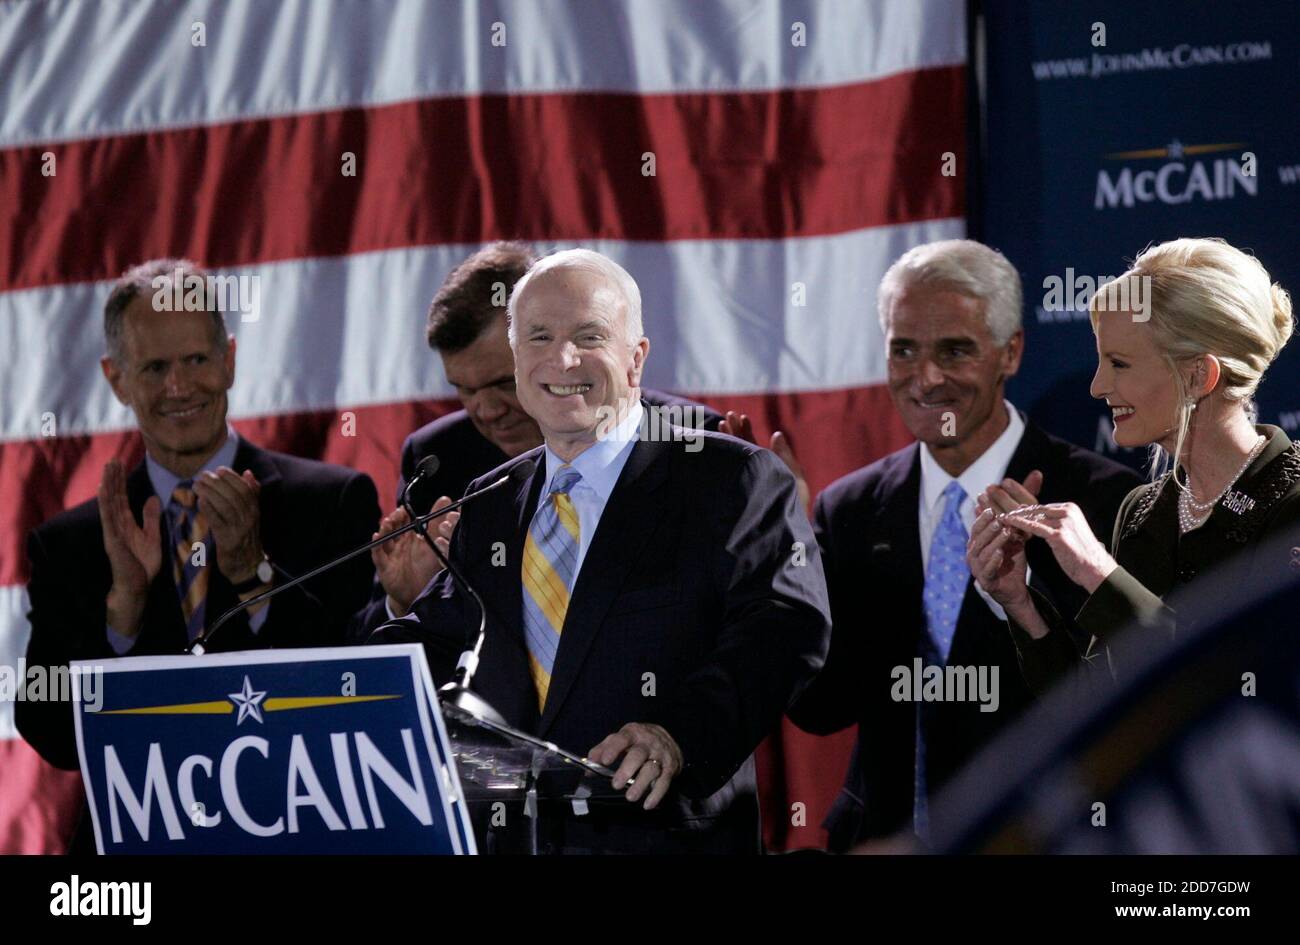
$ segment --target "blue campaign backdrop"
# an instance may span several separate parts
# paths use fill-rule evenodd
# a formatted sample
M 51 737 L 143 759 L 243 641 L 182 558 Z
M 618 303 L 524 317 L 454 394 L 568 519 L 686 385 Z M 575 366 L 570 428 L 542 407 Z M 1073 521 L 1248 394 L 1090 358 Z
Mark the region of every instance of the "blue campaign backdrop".
M 1086 288 L 1086 278 L 1119 275 L 1146 245 L 1184 236 L 1217 236 L 1254 253 L 1283 288 L 1300 295 L 1300 259 L 1295 251 L 1300 219 L 1300 124 L 1295 117 L 1300 94 L 1300 5 L 1272 0 L 1241 0 L 1232 4 L 1178 0 L 1095 0 L 1082 6 L 1047 0 L 984 0 L 986 78 L 982 162 L 973 195 L 971 235 L 1003 251 L 1022 274 L 1025 288 L 1026 357 L 1008 395 L 1050 431 L 1138 466 L 1146 453 L 1114 450 L 1106 406 L 1088 395 L 1097 357 L 1086 311 L 1057 306 L 1044 280 L 1057 279 L 1067 289 Z M 1300 427 L 1300 341 L 1293 340 L 1266 377 L 1257 395 L 1261 421 L 1280 425 L 1294 437 Z
M 101 853 L 473 853 L 474 846 L 446 736 L 418 646 L 115 659 L 102 665 L 98 712 L 79 699 L 77 717 L 82 769 Z

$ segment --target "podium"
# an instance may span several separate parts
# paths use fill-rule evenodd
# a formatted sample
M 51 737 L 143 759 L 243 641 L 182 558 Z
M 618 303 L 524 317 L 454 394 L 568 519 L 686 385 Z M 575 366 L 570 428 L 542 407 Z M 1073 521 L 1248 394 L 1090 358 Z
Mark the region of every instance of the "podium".
M 570 805 L 579 814 L 585 813 L 588 799 L 615 795 L 610 783 L 615 771 L 512 727 L 495 717 L 465 710 L 454 701 L 442 700 L 441 705 L 466 803 L 480 835 L 512 805 L 525 818 L 526 828 L 522 842 L 493 852 L 539 854 L 539 828 L 546 815 L 547 805 Z
M 474 711 L 474 699 L 442 701 L 434 689 L 422 648 L 413 643 L 379 646 L 130 658 L 72 664 L 77 746 L 99 853 L 106 854 L 290 854 L 389 853 L 473 854 L 480 849 L 474 832 L 508 816 L 527 818 L 510 836 L 523 839 L 503 852 L 537 853 L 539 820 L 550 803 L 569 805 L 582 814 L 587 797 L 612 795 L 612 771 L 505 724 L 495 713 Z

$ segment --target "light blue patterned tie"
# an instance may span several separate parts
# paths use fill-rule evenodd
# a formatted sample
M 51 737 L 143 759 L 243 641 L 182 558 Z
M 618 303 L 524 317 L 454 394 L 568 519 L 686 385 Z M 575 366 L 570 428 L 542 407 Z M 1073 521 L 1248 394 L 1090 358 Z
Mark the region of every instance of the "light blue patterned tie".
M 967 495 L 955 479 L 945 489 L 941 497 L 945 500 L 943 513 L 932 535 L 925 581 L 924 606 L 928 635 L 940 663 L 946 663 L 950 651 L 959 613 L 970 575 L 966 559 L 968 532 L 960 516 L 960 507 Z
M 926 572 L 923 600 L 927 634 L 921 645 L 923 663 L 943 665 L 947 662 L 970 575 L 966 557 L 968 533 L 960 515 L 960 507 L 967 495 L 955 479 L 943 490 L 944 510 L 932 536 Z M 925 702 L 916 704 L 916 750 L 914 788 L 914 830 L 921 839 L 928 839 L 928 789 L 926 767 Z

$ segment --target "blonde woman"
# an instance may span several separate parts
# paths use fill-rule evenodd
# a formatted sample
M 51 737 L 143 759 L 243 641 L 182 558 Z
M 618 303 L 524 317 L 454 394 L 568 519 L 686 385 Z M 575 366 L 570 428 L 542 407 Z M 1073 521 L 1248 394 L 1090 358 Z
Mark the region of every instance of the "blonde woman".
M 1179 239 L 1146 249 L 1127 273 L 1098 290 L 1089 308 L 1099 358 L 1090 393 L 1111 406 L 1117 445 L 1152 448 L 1153 473 L 1163 467 L 1163 475 L 1131 492 L 1119 509 L 1109 554 L 1074 503 L 1036 505 L 1035 497 L 1013 483 L 990 487 L 980 496 L 966 554 L 972 575 L 1006 611 L 1028 684 L 1040 692 L 1080 661 L 1102 655 L 1114 634 L 1134 619 L 1173 631 L 1174 617 L 1161 599 L 1191 578 L 1231 558 L 1242 568 L 1276 567 L 1285 574 L 1287 562 L 1256 561 L 1255 552 L 1263 539 L 1300 522 L 1300 451 L 1279 427 L 1255 424 L 1252 397 L 1264 373 L 1294 330 L 1290 298 L 1256 259 L 1218 239 Z M 1046 540 L 1062 570 L 1091 596 L 1071 622 L 1026 585 L 1025 540 Z M 1082 658 L 1072 639 L 1092 639 Z M 1146 306 L 1123 306 L 1123 299 L 1147 299 Z

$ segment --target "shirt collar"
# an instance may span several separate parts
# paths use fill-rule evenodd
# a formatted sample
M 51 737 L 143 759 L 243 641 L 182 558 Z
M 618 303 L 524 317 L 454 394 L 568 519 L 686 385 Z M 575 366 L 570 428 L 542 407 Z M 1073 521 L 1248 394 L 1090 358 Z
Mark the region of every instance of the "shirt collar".
M 184 480 L 158 462 L 151 456 L 146 453 L 146 465 L 148 474 L 156 495 L 161 499 L 164 506 L 171 502 L 173 493 L 177 485 Z M 227 426 L 228 434 L 226 441 L 218 450 L 201 468 L 199 472 L 214 471 L 221 466 L 232 467 L 239 443 L 239 438 L 233 427 Z
M 967 496 L 972 500 L 988 486 L 1002 480 L 1024 432 L 1025 426 L 1024 420 L 1010 402 L 1003 400 L 1010 420 L 1007 427 L 982 455 L 956 478 Z M 954 478 L 941 468 L 926 445 L 921 445 L 921 480 L 922 500 L 926 509 L 934 509 L 939 502 L 944 491 Z
M 643 409 L 638 399 L 620 423 L 580 454 L 569 464 L 582 476 L 580 484 L 595 490 L 603 501 L 607 501 L 615 485 L 624 465 L 623 461 L 638 438 Z M 564 461 L 547 445 L 545 449 L 547 477 L 542 495 L 547 495 L 551 490 L 551 482 Z

